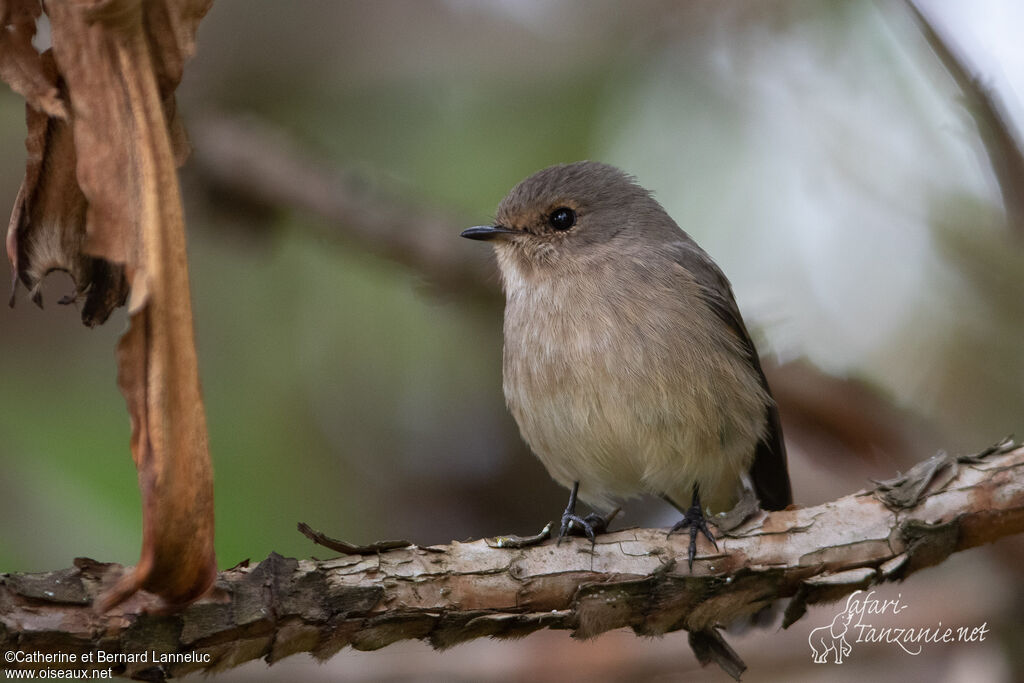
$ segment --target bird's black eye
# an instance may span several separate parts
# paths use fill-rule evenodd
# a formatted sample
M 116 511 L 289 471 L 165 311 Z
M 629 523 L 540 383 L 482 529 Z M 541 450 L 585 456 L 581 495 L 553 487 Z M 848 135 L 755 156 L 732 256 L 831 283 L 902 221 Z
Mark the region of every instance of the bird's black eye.
M 564 231 L 569 229 L 575 225 L 577 218 L 575 211 L 566 207 L 561 207 L 554 210 L 548 217 L 548 222 L 553 229 L 560 231 Z

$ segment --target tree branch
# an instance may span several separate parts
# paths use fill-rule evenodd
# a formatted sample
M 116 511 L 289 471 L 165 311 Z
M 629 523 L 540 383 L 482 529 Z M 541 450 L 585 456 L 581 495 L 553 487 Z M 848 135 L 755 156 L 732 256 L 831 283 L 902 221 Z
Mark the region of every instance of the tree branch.
M 255 118 L 211 116 L 189 123 L 194 147 L 191 168 L 202 177 L 204 186 L 212 187 L 229 196 L 261 207 L 298 209 L 324 220 L 326 237 L 345 239 L 373 253 L 387 257 L 427 276 L 431 283 L 452 291 L 493 299 L 498 295 L 496 268 L 485 250 L 459 249 L 457 236 L 470 222 L 434 208 L 399 198 L 397 193 L 373 187 L 363 178 L 311 156 L 283 131 Z
M 513 550 L 497 548 L 484 540 L 431 547 L 410 546 L 369 555 L 352 555 L 330 560 L 295 560 L 273 554 L 255 567 L 241 566 L 220 573 L 215 593 L 177 614 L 160 614 L 158 600 L 142 593 L 103 616 L 92 610 L 93 600 L 125 571 L 122 567 L 79 558 L 73 568 L 41 574 L 0 575 L 0 650 L 84 655 L 90 653 L 147 661 L 98 662 L 90 666 L 141 679 L 179 676 L 195 670 L 217 671 L 257 658 L 272 662 L 301 651 L 326 659 L 346 646 L 369 651 L 402 639 L 425 639 L 438 649 L 479 637 L 519 637 L 542 628 L 565 629 L 580 639 L 625 626 L 644 636 L 685 629 L 701 662 L 716 661 L 736 676 L 744 665 L 719 635 L 718 626 L 753 615 L 778 598 L 791 598 L 783 622 L 787 627 L 800 618 L 809 604 L 832 601 L 873 584 L 902 580 L 920 569 L 940 563 L 951 554 L 1024 531 L 1024 448 L 1008 441 L 971 457 L 934 456 L 897 479 L 817 507 L 756 514 L 727 535 L 720 533 L 718 553 L 700 556 L 691 576 L 685 569 L 687 539 L 656 529 L 630 529 L 603 535 L 593 547 L 583 538 Z M 15 664 L 41 668 L 55 664 Z

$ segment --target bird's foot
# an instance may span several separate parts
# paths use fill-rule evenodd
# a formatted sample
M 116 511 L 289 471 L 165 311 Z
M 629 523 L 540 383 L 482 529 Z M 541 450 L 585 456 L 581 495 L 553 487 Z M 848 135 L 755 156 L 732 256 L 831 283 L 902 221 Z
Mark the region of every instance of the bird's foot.
M 695 500 L 694 504 L 686 510 L 682 519 L 669 530 L 668 536 L 683 529 L 689 529 L 690 540 L 689 544 L 688 559 L 689 570 L 692 574 L 692 567 L 696 554 L 698 532 L 702 533 L 714 546 L 717 552 L 718 547 L 715 539 L 707 525 L 707 521 L 699 502 Z
M 606 532 L 613 513 L 608 519 L 595 513 L 591 513 L 585 517 L 581 517 L 567 510 L 562 516 L 558 543 L 562 538 L 568 535 L 586 536 L 594 544 L 596 535 Z
M 569 500 L 561 519 L 559 536 L 556 545 L 567 535 L 586 535 L 594 545 L 596 535 L 605 532 L 613 518 L 621 511 L 618 507 L 606 517 L 594 513 L 581 517 L 575 514 L 576 501 L 580 484 L 577 480 L 572 486 Z

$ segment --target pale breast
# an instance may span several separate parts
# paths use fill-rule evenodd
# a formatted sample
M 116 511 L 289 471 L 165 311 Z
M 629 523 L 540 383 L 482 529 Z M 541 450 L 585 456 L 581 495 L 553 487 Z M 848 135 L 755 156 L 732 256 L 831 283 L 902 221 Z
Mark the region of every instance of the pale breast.
M 579 480 L 582 500 L 606 509 L 613 500 L 643 493 L 666 494 L 680 504 L 687 504 L 694 482 L 700 485 L 705 502 L 715 509 L 730 505 L 739 473 L 749 467 L 756 443 L 764 429 L 766 400 L 748 364 L 714 325 L 713 315 L 697 316 L 694 284 L 677 276 L 656 287 L 647 277 L 624 276 L 620 263 L 617 269 L 595 269 L 589 278 L 546 278 L 541 282 L 506 277 L 504 388 L 507 401 L 525 439 L 556 480 L 567 487 Z M 631 268 L 651 267 L 638 260 Z

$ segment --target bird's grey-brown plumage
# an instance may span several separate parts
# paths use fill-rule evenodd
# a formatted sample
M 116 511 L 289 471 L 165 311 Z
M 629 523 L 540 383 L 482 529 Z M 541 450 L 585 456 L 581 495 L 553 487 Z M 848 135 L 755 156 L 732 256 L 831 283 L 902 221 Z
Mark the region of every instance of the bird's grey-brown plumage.
M 792 502 L 778 415 L 753 345 L 735 303 L 729 282 L 712 260 L 630 176 L 607 164 L 581 162 L 547 168 L 519 183 L 499 205 L 495 226 L 468 229 L 464 235 L 494 242 L 506 296 L 503 373 L 505 397 L 524 438 L 557 482 L 571 488 L 578 482 L 580 499 L 605 510 L 615 501 L 646 493 L 663 496 L 683 510 L 696 490 L 703 504 L 714 510 L 727 510 L 738 498 L 741 476 L 749 471 L 763 506 L 778 510 Z

